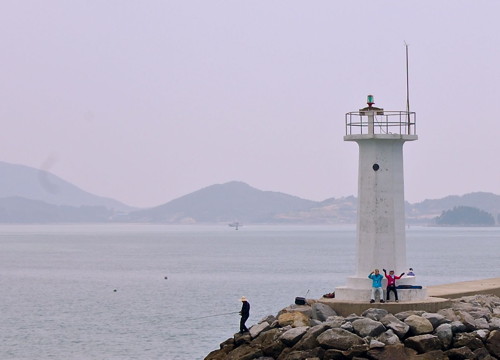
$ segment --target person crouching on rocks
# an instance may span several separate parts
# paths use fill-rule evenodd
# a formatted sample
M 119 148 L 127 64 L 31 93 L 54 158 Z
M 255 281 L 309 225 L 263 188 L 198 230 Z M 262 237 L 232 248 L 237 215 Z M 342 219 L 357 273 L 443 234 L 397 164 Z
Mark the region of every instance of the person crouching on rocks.
M 249 331 L 245 324 L 245 323 L 249 317 L 250 307 L 250 305 L 245 296 L 243 296 L 239 299 L 242 303 L 242 307 L 240 313 L 241 317 L 240 324 L 240 333 L 248 332 Z
M 390 291 L 394 292 L 395 297 L 395 301 L 398 302 L 398 296 L 396 286 L 396 280 L 400 279 L 405 273 L 404 272 L 399 276 L 394 275 L 394 270 L 390 270 L 388 275 L 385 268 L 383 269 L 385 277 L 387 278 L 387 292 L 386 290 L 387 296 L 386 294 L 388 302 L 390 298 Z
M 368 276 L 372 281 L 372 288 L 370 304 L 375 302 L 376 295 L 377 293 L 379 294 L 379 298 L 381 303 L 384 303 L 383 296 L 382 282 L 383 276 L 379 273 L 379 269 L 375 269 L 375 270 L 371 272 Z

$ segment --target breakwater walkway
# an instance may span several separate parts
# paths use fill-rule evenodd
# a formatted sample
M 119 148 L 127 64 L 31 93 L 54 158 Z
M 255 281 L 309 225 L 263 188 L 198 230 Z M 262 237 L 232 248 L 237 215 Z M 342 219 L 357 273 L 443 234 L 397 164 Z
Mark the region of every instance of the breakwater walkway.
M 427 312 L 436 312 L 451 305 L 451 299 L 472 295 L 483 294 L 488 294 L 495 295 L 500 297 L 500 278 L 494 278 L 460 282 L 426 287 L 428 296 L 425 300 L 406 302 L 402 302 L 376 303 L 370 304 L 368 300 L 364 302 L 342 301 L 335 299 L 322 298 L 317 301 L 328 305 L 335 310 L 336 313 L 342 316 L 347 316 L 352 313 L 359 314 L 370 308 L 382 308 L 394 314 L 399 312 L 411 310 L 423 310 Z

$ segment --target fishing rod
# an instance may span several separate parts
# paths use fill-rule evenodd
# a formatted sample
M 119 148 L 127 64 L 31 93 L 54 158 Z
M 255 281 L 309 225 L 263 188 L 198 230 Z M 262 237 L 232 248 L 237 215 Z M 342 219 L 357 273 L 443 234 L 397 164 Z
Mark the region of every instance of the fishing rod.
M 218 314 L 210 315 L 194 318 L 185 319 L 188 321 L 202 319 L 212 317 L 223 316 L 227 315 L 236 314 L 240 312 L 238 311 L 234 311 L 236 312 L 231 312 Z

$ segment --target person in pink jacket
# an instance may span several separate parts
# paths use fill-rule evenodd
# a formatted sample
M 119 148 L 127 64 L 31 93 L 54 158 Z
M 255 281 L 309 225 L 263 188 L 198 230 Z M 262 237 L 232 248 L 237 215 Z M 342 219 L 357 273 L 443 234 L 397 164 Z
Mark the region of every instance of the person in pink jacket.
M 399 276 L 394 275 L 394 271 L 392 270 L 389 271 L 389 274 L 387 274 L 386 269 L 383 269 L 385 277 L 387 278 L 387 292 L 386 290 L 387 296 L 387 301 L 389 301 L 390 293 L 390 291 L 393 291 L 395 296 L 395 301 L 398 302 L 398 296 L 396 286 L 396 280 L 400 279 L 405 273 L 401 273 L 401 275 Z

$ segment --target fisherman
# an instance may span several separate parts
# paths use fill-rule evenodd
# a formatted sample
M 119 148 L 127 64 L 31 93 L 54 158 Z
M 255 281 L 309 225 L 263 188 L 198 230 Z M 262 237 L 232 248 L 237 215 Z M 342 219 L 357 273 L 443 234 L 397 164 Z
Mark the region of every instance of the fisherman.
M 240 324 L 240 334 L 244 333 L 249 331 L 245 324 L 245 323 L 249 317 L 250 307 L 250 305 L 245 296 L 243 296 L 239 299 L 242 303 L 242 307 L 240 313 L 241 317 Z

